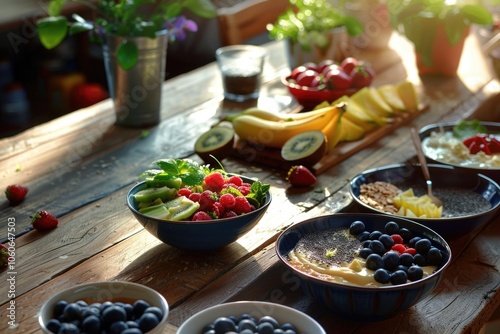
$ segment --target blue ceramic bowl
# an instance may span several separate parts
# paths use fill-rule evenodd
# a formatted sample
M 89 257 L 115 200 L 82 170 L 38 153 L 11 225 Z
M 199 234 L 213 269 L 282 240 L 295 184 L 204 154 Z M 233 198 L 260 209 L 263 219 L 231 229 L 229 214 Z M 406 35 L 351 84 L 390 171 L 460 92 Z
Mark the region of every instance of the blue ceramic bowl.
M 340 213 L 316 217 L 300 222 L 286 229 L 278 238 L 276 242 L 276 251 L 281 262 L 298 277 L 305 293 L 327 306 L 338 316 L 345 317 L 358 321 L 378 321 L 387 319 L 411 307 L 431 293 L 439 282 L 445 269 L 449 266 L 451 259 L 451 249 L 445 240 L 435 232 L 418 223 L 406 219 L 377 214 L 347 213 Z M 400 285 L 386 285 L 378 287 L 355 286 L 321 279 L 305 273 L 297 269 L 288 262 L 288 255 L 300 239 L 308 234 L 332 228 L 344 227 L 349 229 L 350 223 L 360 219 L 365 225 L 367 231 L 382 230 L 388 221 L 394 221 L 401 227 L 406 227 L 416 236 L 423 236 L 431 240 L 432 244 L 446 254 L 442 264 L 434 273 L 420 280 Z
M 265 203 L 259 208 L 247 214 L 236 217 L 193 222 L 189 221 L 176 221 L 162 220 L 147 216 L 138 211 L 133 195 L 139 191 L 146 188 L 145 181 L 137 184 L 128 192 L 127 199 L 127 205 L 135 217 L 146 230 L 161 241 L 172 246 L 189 250 L 209 250 L 219 248 L 227 245 L 235 241 L 253 228 L 260 220 L 271 203 L 271 194 L 267 192 Z M 251 179 L 242 176 L 244 182 L 253 183 Z
M 489 209 L 479 213 L 463 215 L 455 217 L 429 218 L 410 218 L 435 231 L 448 241 L 452 241 L 473 231 L 492 219 L 500 208 L 500 186 L 487 176 L 468 170 L 446 165 L 428 164 L 435 194 L 441 187 L 459 187 L 467 191 L 479 194 L 491 204 Z M 378 181 L 384 181 L 399 186 L 404 185 L 425 187 L 425 181 L 419 165 L 397 164 L 368 170 L 354 177 L 350 183 L 350 192 L 355 201 L 362 212 L 380 213 L 395 217 L 396 215 L 385 213 L 366 204 L 359 199 L 361 185 Z M 442 205 L 446 206 L 446 202 Z

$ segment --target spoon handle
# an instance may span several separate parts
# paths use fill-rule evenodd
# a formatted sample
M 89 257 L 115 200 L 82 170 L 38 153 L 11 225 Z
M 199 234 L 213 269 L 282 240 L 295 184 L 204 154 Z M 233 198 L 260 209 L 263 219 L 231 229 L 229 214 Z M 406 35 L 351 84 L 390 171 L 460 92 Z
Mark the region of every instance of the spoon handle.
M 421 141 L 416 129 L 412 126 L 410 130 L 411 132 L 411 137 L 413 141 L 417 154 L 418 159 L 421 165 L 425 180 L 428 181 L 430 180 L 430 174 L 427 166 L 426 159 L 423 153 L 421 146 Z

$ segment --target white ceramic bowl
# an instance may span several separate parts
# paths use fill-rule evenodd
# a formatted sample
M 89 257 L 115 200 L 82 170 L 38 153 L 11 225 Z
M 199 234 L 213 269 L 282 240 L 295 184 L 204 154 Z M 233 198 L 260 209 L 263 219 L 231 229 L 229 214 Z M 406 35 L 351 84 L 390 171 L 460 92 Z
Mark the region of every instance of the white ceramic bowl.
M 157 326 L 147 334 L 161 333 L 166 323 L 169 311 L 169 307 L 167 302 L 163 296 L 155 290 L 140 284 L 122 281 L 104 281 L 77 285 L 59 292 L 48 299 L 41 307 L 38 318 L 40 326 L 45 333 L 50 334 L 54 334 L 45 326 L 52 317 L 56 303 L 61 300 L 65 300 L 69 302 L 75 302 L 83 299 L 88 303 L 108 301 L 119 301 L 132 303 L 136 300 L 141 299 L 147 302 L 152 306 L 158 307 L 163 311 L 164 317 Z
M 203 328 L 208 324 L 212 323 L 219 317 L 232 315 L 237 316 L 244 314 L 249 314 L 256 318 L 264 316 L 270 316 L 276 319 L 280 324 L 287 323 L 293 324 L 297 328 L 298 333 L 319 334 L 326 334 L 325 330 L 311 317 L 295 309 L 275 303 L 255 301 L 238 301 L 217 305 L 206 309 L 195 314 L 185 321 L 178 329 L 176 334 L 194 334 L 201 333 Z

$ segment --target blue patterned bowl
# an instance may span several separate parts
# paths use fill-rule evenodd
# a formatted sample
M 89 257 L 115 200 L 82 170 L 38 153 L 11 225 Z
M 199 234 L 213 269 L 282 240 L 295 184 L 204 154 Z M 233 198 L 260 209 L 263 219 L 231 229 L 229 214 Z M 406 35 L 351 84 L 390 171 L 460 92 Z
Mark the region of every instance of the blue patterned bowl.
M 281 262 L 291 270 L 299 279 L 305 293 L 327 306 L 338 316 L 345 317 L 358 321 L 380 321 L 391 317 L 411 307 L 431 293 L 439 282 L 445 269 L 449 266 L 451 259 L 451 249 L 445 240 L 435 232 L 422 225 L 407 219 L 377 214 L 361 214 L 339 213 L 316 217 L 298 223 L 285 230 L 278 238 L 276 242 L 276 251 Z M 432 244 L 446 254 L 440 267 L 432 274 L 420 280 L 399 285 L 387 285 L 376 287 L 357 286 L 325 280 L 303 272 L 294 267 L 288 260 L 288 255 L 301 238 L 311 233 L 328 229 L 342 227 L 349 228 L 350 224 L 358 219 L 365 223 L 367 231 L 382 230 L 388 221 L 394 221 L 402 228 L 408 228 L 414 235 L 428 238 Z
M 260 207 L 250 213 L 231 218 L 226 218 L 203 221 L 173 221 L 158 219 L 145 215 L 138 211 L 133 195 L 146 187 L 145 181 L 135 185 L 129 192 L 127 196 L 127 205 L 135 217 L 146 230 L 161 241 L 169 245 L 180 248 L 190 250 L 208 250 L 220 248 L 229 244 L 235 241 L 253 228 L 260 220 L 271 203 L 271 194 L 267 192 L 265 203 Z M 244 182 L 253 183 L 252 179 L 246 177 L 242 177 Z

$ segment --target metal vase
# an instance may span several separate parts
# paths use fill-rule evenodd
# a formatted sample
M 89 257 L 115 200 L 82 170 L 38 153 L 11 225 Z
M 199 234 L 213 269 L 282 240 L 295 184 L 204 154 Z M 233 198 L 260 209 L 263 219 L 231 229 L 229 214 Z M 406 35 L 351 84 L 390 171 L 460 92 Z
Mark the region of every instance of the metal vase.
M 162 85 L 165 79 L 166 56 L 168 41 L 168 34 L 165 30 L 157 33 L 156 38 L 142 37 L 124 37 L 111 35 L 107 37 L 106 42 L 103 46 L 103 54 L 109 91 L 114 104 L 114 108 L 117 116 L 116 125 L 139 128 L 157 125 L 160 121 L 162 93 Z M 137 63 L 130 70 L 125 70 L 120 67 L 117 60 L 117 48 L 126 40 L 136 42 L 139 54 Z

